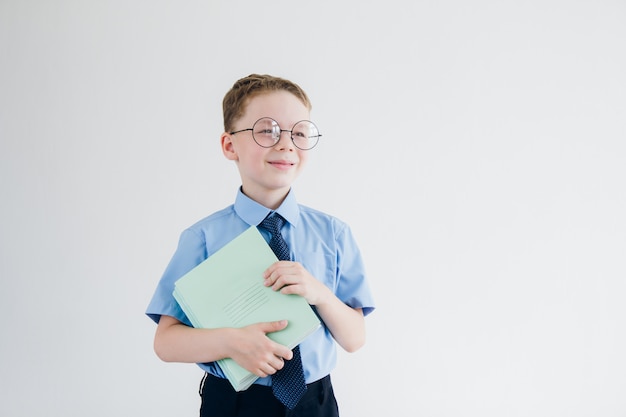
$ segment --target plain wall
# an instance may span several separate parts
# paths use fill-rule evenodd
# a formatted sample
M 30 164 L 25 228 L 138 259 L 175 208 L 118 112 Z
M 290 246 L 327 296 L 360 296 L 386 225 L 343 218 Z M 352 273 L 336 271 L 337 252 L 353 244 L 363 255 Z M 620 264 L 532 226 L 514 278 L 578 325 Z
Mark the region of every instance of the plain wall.
M 619 1 L 387 1 L 383 2 L 138 0 L 112 1 L 59 0 L 55 1 L 0 0 L 0 310 L 3 320 L 0 335 L 0 416 L 195 416 L 201 372 L 194 364 L 162 364 L 151 350 L 155 326 L 143 313 L 184 228 L 233 201 L 240 181 L 235 166 L 220 154 L 221 99 L 235 80 L 255 71 L 294 79 L 309 93 L 314 105 L 312 116 L 323 134 L 310 165 L 294 186 L 299 201 L 348 221 L 362 248 L 378 308 L 367 320 L 368 343 L 355 354 L 341 353 L 333 378 L 343 416 L 620 417 L 626 416 L 626 167 L 626 3 Z

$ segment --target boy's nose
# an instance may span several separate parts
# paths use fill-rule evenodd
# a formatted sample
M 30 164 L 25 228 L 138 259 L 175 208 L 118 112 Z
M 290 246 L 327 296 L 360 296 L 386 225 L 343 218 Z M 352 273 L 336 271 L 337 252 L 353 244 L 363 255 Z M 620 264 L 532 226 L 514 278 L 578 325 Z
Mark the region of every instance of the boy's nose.
M 275 146 L 279 146 L 280 148 L 287 147 L 292 148 L 294 147 L 293 142 L 291 136 L 291 131 L 287 130 L 281 130 L 280 133 L 279 139 L 276 143 Z

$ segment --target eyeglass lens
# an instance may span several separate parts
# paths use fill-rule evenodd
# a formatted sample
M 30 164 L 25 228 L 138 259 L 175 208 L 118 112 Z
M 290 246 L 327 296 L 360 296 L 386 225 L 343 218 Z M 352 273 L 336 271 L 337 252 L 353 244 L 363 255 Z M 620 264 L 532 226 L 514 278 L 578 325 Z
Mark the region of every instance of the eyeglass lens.
M 280 140 L 281 128 L 275 120 L 266 117 L 258 120 L 253 127 L 253 138 L 261 147 L 272 147 Z M 301 149 L 306 150 L 313 148 L 317 143 L 320 135 L 317 128 L 312 122 L 304 120 L 295 124 L 291 130 L 291 138 L 295 146 Z

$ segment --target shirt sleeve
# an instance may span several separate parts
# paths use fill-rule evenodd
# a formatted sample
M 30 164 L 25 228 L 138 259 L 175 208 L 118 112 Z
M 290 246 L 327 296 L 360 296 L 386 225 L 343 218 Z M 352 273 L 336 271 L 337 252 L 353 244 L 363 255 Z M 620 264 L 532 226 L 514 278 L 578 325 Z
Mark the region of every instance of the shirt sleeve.
M 173 295 L 174 285 L 177 280 L 207 258 L 206 244 L 204 238 L 195 231 L 191 229 L 187 229 L 181 234 L 177 249 L 165 270 L 158 284 L 154 294 L 147 308 L 146 313 L 151 319 L 158 323 L 162 315 L 168 315 L 190 326 L 192 325 L 189 320 L 180 307 Z
M 339 230 L 336 240 L 338 245 L 337 274 L 338 280 L 336 292 L 337 297 L 352 308 L 362 308 L 364 316 L 370 314 L 375 308 L 374 300 L 369 286 L 367 280 L 363 259 L 355 239 L 349 227 L 345 223 L 343 228 Z

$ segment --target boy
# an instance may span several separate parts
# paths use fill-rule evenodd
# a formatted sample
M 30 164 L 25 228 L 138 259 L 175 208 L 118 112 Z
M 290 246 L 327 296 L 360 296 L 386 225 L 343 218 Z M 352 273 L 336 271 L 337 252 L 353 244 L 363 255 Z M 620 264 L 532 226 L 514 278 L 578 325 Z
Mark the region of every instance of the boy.
M 303 169 L 320 136 L 316 126 L 310 120 L 311 104 L 305 92 L 297 85 L 287 80 L 267 75 L 253 74 L 237 81 L 223 98 L 224 130 L 220 138 L 223 155 L 236 163 L 242 182 L 234 204 L 203 219 L 183 232 L 177 249 L 162 277 L 146 312 L 158 325 L 154 341 L 155 352 L 162 361 L 196 363 L 205 371 L 201 386 L 201 416 L 338 416 L 338 410 L 329 375 L 336 362 L 335 342 L 348 352 L 357 351 L 365 342 L 364 317 L 375 308 L 367 282 L 360 253 L 348 226 L 334 217 L 298 204 L 290 186 Z M 252 225 L 256 225 L 271 245 L 274 238 L 286 243 L 287 255 L 266 270 L 262 279 L 265 285 L 286 294 L 297 294 L 305 298 L 324 324 L 292 351 L 267 337 L 267 333 L 279 331 L 288 325 L 285 321 L 259 323 L 241 328 L 194 329 L 172 296 L 175 281 Z M 228 356 L 260 378 L 247 390 L 235 393 L 216 361 Z M 280 378 L 288 373 L 287 368 L 304 376 L 300 388 L 281 388 Z M 279 219 L 280 232 L 272 234 L 266 223 L 266 219 Z

